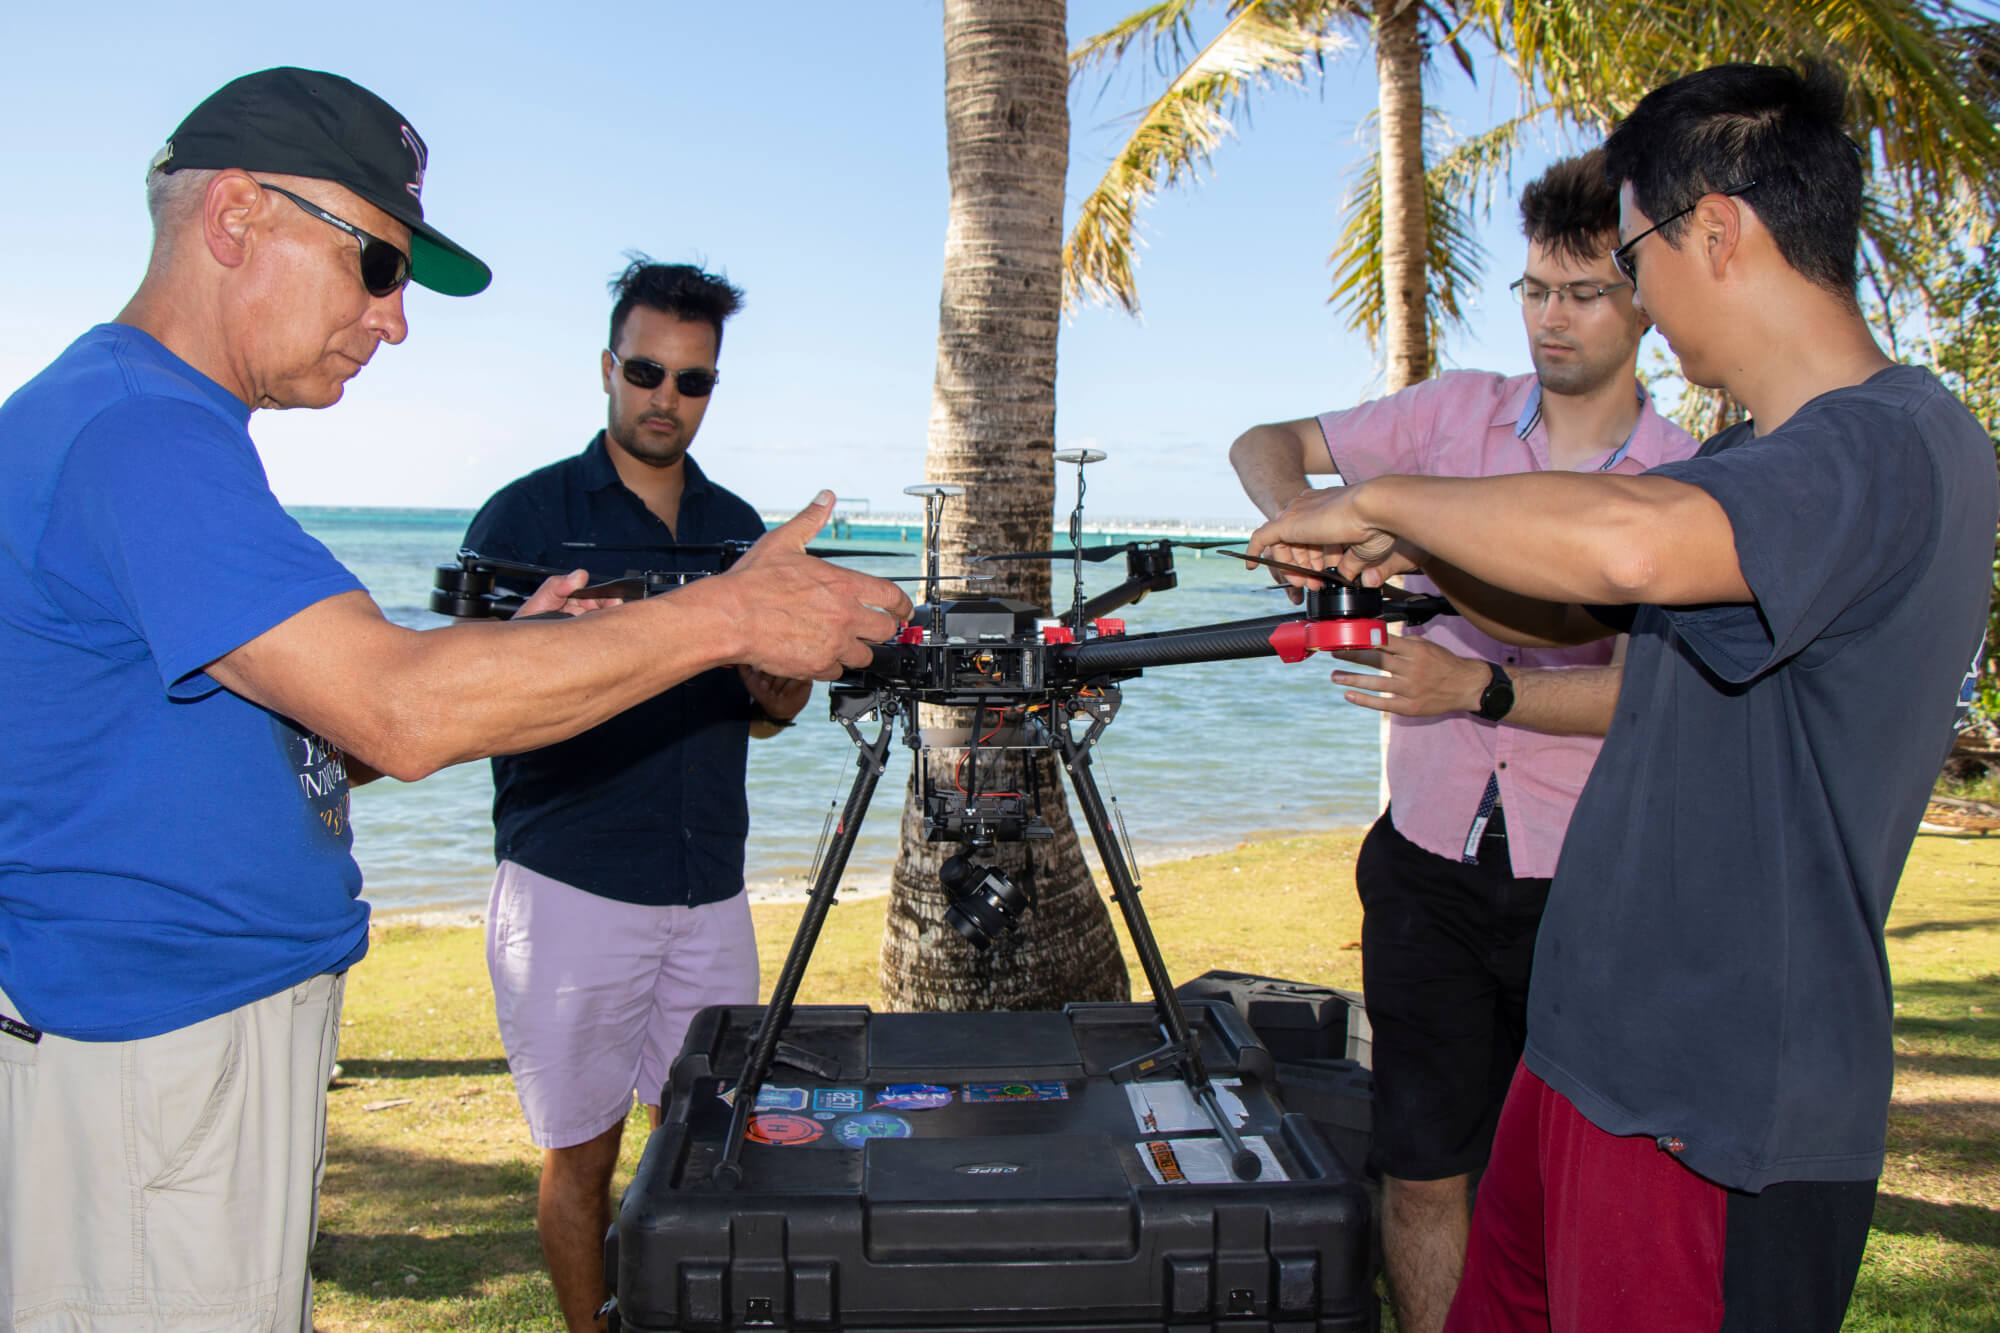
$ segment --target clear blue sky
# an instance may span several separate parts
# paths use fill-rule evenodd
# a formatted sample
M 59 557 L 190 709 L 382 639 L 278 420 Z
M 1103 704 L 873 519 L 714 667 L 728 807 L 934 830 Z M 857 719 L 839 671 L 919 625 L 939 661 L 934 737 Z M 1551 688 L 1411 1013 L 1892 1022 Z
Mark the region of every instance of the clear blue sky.
M 381 353 L 329 412 L 258 413 L 252 425 L 278 496 L 287 503 L 471 506 L 514 476 L 581 447 L 605 417 L 596 363 L 609 307 L 604 285 L 629 249 L 721 268 L 749 294 L 728 332 L 720 389 L 695 448 L 711 474 L 766 509 L 800 504 L 820 485 L 894 509 L 923 471 L 946 204 L 940 5 L 934 0 L 862 0 L 840 5 L 410 3 L 378 8 L 113 3 L 10 6 L 0 25 L 11 68 L 0 88 L 0 255 L 0 392 L 12 391 L 86 327 L 115 314 L 138 282 L 148 242 L 141 183 L 147 160 L 186 111 L 227 79 L 274 63 L 342 72 L 389 99 L 428 139 L 427 216 L 494 267 L 490 292 L 463 302 L 412 290 L 409 340 Z M 1318 87 L 1272 89 L 1199 189 L 1166 195 L 1144 215 L 1143 322 L 1104 308 L 1082 311 L 1061 333 L 1057 441 L 1111 452 L 1091 475 L 1098 515 L 1250 518 L 1222 452 L 1245 425 L 1350 404 L 1375 390 L 1368 346 L 1326 302 L 1337 213 L 1375 86 L 1372 58 L 1357 48 Z M 1451 363 L 1515 372 L 1529 368 L 1517 310 L 1504 290 L 1524 255 L 1509 202 L 1491 223 L 1489 278 L 1472 331 L 1447 347 Z M 1071 209 L 1095 181 L 1158 78 L 1088 76 L 1072 89 Z M 1470 131 L 1512 109 L 1514 86 L 1490 66 L 1474 88 L 1448 59 L 1431 72 L 1432 96 Z M 1135 8 L 1134 0 L 1072 0 L 1072 44 Z M 1529 174 L 1564 147 L 1553 143 L 1522 159 Z

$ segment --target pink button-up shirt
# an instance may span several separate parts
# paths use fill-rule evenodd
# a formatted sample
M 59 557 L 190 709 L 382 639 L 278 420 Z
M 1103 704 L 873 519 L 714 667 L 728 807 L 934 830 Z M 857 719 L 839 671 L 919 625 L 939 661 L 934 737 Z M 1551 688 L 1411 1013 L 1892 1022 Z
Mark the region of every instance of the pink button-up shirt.
M 1497 776 L 1514 876 L 1551 877 L 1569 819 L 1601 744 L 1600 738 L 1552 735 L 1463 713 L 1421 718 L 1393 716 L 1387 762 L 1394 824 L 1404 836 L 1432 853 L 1459 861 L 1465 854 L 1488 778 Z M 1391 396 L 1317 418 L 1336 468 L 1349 483 L 1385 474 L 1481 477 L 1550 469 L 1546 429 L 1540 418 L 1540 386 L 1533 374 L 1512 377 L 1468 371 L 1447 373 Z M 1452 615 L 1407 630 L 1456 653 L 1520 668 L 1571 668 L 1609 664 L 1612 640 L 1565 649 L 1532 649 L 1501 643 Z M 1583 462 L 1576 470 L 1633 473 L 1694 454 L 1698 442 L 1658 414 L 1647 399 L 1631 437 L 1620 447 Z M 1435 591 L 1429 581 L 1413 575 L 1407 580 L 1412 590 Z

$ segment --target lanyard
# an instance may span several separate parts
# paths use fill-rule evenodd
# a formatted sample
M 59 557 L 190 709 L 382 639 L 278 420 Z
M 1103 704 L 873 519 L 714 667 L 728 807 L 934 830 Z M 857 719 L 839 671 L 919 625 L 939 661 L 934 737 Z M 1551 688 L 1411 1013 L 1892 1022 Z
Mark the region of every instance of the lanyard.
M 1542 421 L 1542 387 L 1538 378 L 1532 382 L 1530 392 L 1514 428 L 1516 437 L 1525 440 L 1531 431 Z M 1609 471 L 1625 459 L 1637 434 L 1638 427 L 1637 422 L 1625 441 L 1595 470 Z M 1647 399 L 1643 386 L 1634 386 L 1642 409 Z

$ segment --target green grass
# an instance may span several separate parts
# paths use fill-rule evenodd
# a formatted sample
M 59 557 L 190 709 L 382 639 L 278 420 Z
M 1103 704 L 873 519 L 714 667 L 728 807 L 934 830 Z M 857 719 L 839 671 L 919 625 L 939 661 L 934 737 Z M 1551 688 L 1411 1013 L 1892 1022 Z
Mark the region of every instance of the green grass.
M 541 1265 L 532 1216 L 539 1154 L 527 1141 L 496 1034 L 478 930 L 394 928 L 377 930 L 369 957 L 350 977 L 342 1038 L 343 1081 L 329 1094 L 329 1149 L 320 1238 L 313 1255 L 321 1330 L 559 1329 L 560 1323 Z M 1897 981 L 1897 1093 L 1891 1115 L 1889 1157 L 1868 1250 L 1847 1327 L 1866 1332 L 2000 1330 L 2000 837 L 1918 836 L 1891 921 L 1888 946 Z M 1274 840 L 1147 871 L 1146 906 L 1172 973 L 1181 979 L 1217 967 L 1359 987 L 1359 911 L 1351 885 L 1357 835 Z M 802 990 L 803 1002 L 873 1002 L 884 899 L 845 902 L 832 913 Z M 766 985 L 775 977 L 800 909 L 794 904 L 755 907 Z M 642 1114 L 628 1123 L 618 1187 L 629 1177 L 645 1134 Z M 1135 966 L 1135 999 L 1145 994 Z

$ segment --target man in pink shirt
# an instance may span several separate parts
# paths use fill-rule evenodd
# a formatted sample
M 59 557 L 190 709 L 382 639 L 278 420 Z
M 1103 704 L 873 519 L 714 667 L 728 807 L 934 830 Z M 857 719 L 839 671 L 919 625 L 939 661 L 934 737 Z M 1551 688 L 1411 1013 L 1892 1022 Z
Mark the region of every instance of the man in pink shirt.
M 1371 831 L 1357 862 L 1357 886 L 1364 906 L 1363 965 L 1378 1095 L 1373 1159 L 1384 1175 L 1384 1255 L 1401 1330 L 1430 1333 L 1441 1326 L 1464 1264 L 1472 1176 L 1485 1165 L 1501 1104 L 1522 1051 L 1529 971 L 1538 924 L 1565 830 L 1616 703 L 1623 640 L 1540 651 L 1501 643 L 1453 616 L 1393 636 L 1379 653 L 1349 655 L 1384 674 L 1333 673 L 1349 702 L 1394 714 L 1386 766 L 1392 805 Z M 1618 204 L 1597 150 L 1553 165 L 1521 195 L 1528 263 L 1511 289 L 1520 301 L 1535 374 L 1452 372 L 1349 410 L 1251 428 L 1233 444 L 1230 457 L 1250 498 L 1273 517 L 1322 473 L 1352 483 L 1385 473 L 1478 477 L 1546 470 L 1634 472 L 1694 454 L 1697 442 L 1655 412 L 1634 371 L 1645 323 L 1610 255 L 1617 242 Z

